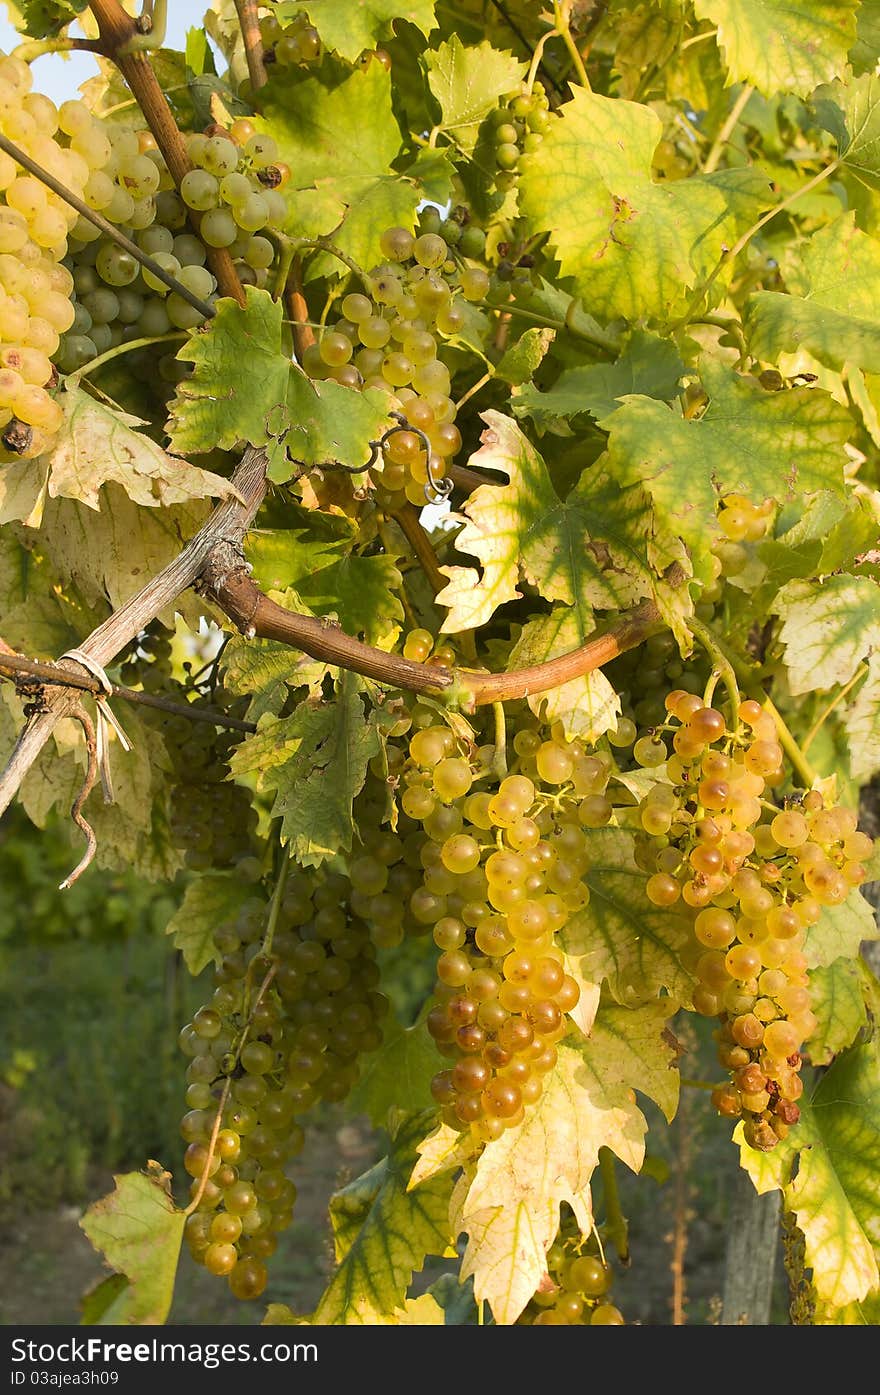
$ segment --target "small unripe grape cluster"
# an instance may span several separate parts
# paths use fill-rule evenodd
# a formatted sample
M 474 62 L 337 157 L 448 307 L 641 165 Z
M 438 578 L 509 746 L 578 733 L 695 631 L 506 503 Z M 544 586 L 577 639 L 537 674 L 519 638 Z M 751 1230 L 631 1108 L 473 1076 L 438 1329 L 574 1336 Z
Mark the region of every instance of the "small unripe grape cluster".
M 579 1002 L 579 985 L 568 972 L 554 936 L 590 898 L 583 876 L 587 866 L 587 829 L 609 822 L 611 810 L 604 793 L 611 766 L 610 759 L 592 755 L 553 729 L 548 741 L 534 728 L 522 727 L 512 740 L 518 770 L 500 780 L 492 771 L 492 747 L 466 751 L 448 727 L 436 725 L 416 729 L 409 742 L 409 758 L 402 771 L 401 809 L 427 834 L 420 856 L 424 879 L 409 903 L 415 919 L 430 927 L 439 953 L 434 1001 L 426 1022 L 440 1052 L 454 1063 L 435 1077 L 431 1090 L 449 1124 L 458 1129 L 470 1128 L 477 1141 L 487 1142 L 518 1123 L 542 1093 L 544 1076 L 556 1065 L 556 1043 L 567 1032 L 565 1017 Z
M 70 301 L 73 284 L 69 268 L 62 263 L 78 216 L 69 204 L 5 153 L 0 153 L 0 426 L 3 459 L 32 458 L 48 449 L 62 422 L 62 410 L 50 391 L 57 378 L 50 359 L 57 353 L 61 335 L 71 328 L 75 313 Z M 0 132 L 79 197 L 85 197 L 105 156 L 106 139 L 99 124 L 81 101 L 67 101 L 58 108 L 47 97 L 31 91 L 31 73 L 28 64 L 0 53 Z
M 297 1188 L 284 1172 L 286 1162 L 301 1151 L 305 1137 L 298 1119 L 322 1100 L 343 1100 L 358 1077 L 357 1055 L 380 1046 L 387 1000 L 376 991 L 378 972 L 366 929 L 346 913 L 344 878 L 293 872 L 287 882 L 271 947 L 263 947 L 267 908 L 262 901 L 247 902 L 234 923 L 214 933 L 220 955 L 213 995 L 181 1032 L 180 1047 L 188 1057 L 186 1102 L 189 1107 L 180 1128 L 187 1145 L 184 1159 L 197 1209 L 187 1219 L 185 1234 L 192 1256 L 214 1274 L 227 1276 L 233 1295 L 244 1300 L 258 1297 L 267 1283 L 266 1261 L 276 1249 L 277 1234 L 290 1225 Z
M 793 798 L 776 811 L 761 796 L 783 779 L 783 755 L 772 716 L 751 698 L 739 704 L 735 730 L 730 730 L 723 713 L 692 693 L 677 689 L 666 697 L 666 732 L 654 730 L 636 740 L 633 755 L 645 767 L 663 764 L 670 783 L 658 782 L 640 803 L 637 860 L 647 874 L 646 896 L 657 907 L 689 907 L 693 931 L 688 963 L 695 976 L 694 1007 L 700 1014 L 720 1018 L 719 1057 L 734 1079 L 714 1092 L 713 1099 L 721 1114 L 744 1117 L 748 1144 L 767 1152 L 798 1118 L 800 1049 L 817 1026 L 810 1004 L 804 946 L 807 929 L 819 920 L 823 906 L 839 905 L 866 877 L 865 861 L 873 841 L 858 831 L 853 810 L 826 807 L 818 790 Z
M 518 1321 L 518 1325 L 626 1325 L 623 1315 L 611 1300 L 612 1270 L 601 1254 L 594 1235 L 585 1243 L 579 1231 L 564 1227 L 548 1251 L 547 1258 L 549 1284 L 535 1293 Z
M 263 60 L 268 65 L 277 64 L 279 68 L 310 64 L 319 60 L 323 51 L 319 33 L 306 14 L 296 14 L 288 25 L 282 25 L 273 14 L 260 17 L 259 26 L 263 49 Z
M 323 331 L 319 340 L 304 352 L 302 366 L 312 379 L 331 379 L 357 389 L 377 388 L 387 395 L 389 409 L 399 412 L 414 430 L 399 430 L 387 439 L 383 462 L 370 472 L 380 504 L 391 510 L 407 500 L 422 505 L 434 482 L 443 480 L 461 444 L 449 369 L 440 356 L 438 338 L 455 336 L 466 323 L 460 301 L 480 301 L 488 291 L 489 279 L 484 269 L 455 262 L 445 239 L 434 233 L 413 234 L 399 226 L 384 231 L 379 245 L 386 260 L 372 269 L 363 292 L 351 292 L 341 299 L 342 317 Z
M 524 86 L 517 92 L 508 96 L 489 116 L 488 120 L 496 169 L 496 186 L 502 191 L 512 183 L 522 155 L 537 150 L 552 119 L 546 94 L 541 84 L 536 84 L 531 92 Z

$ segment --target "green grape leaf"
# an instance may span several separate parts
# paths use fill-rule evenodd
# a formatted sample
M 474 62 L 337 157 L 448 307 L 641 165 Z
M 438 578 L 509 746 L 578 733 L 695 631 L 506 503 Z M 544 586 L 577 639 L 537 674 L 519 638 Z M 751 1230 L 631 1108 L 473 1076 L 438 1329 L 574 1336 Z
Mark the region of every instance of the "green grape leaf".
M 528 698 L 529 706 L 548 723 L 561 721 L 569 740 L 577 737 L 593 745 L 607 730 L 615 729 L 621 709 L 620 699 L 600 668 L 545 692 L 531 693 Z M 541 663 L 577 648 L 593 630 L 592 624 L 584 625 L 580 607 L 555 606 L 549 615 L 537 617 L 525 625 L 510 655 L 508 667 L 517 669 Z
M 880 652 L 874 652 L 867 659 L 867 679 L 859 687 L 856 697 L 846 708 L 843 717 L 843 723 L 850 755 L 850 772 L 853 778 L 862 784 L 867 784 L 880 768 Z
M 867 1013 L 859 964 L 852 959 L 842 956 L 826 967 L 814 969 L 810 975 L 811 1008 L 818 1019 L 818 1025 L 804 1047 L 813 1065 L 828 1065 L 837 1054 L 853 1044 L 857 1034 L 867 1021 Z
M 342 203 L 333 222 L 321 227 L 320 232 L 332 232 L 332 242 L 358 265 L 369 268 L 381 259 L 380 237 L 389 226 L 405 226 L 409 231 L 413 229 L 420 197 L 417 186 L 401 174 L 376 177 L 366 188 L 360 178 L 335 179 L 333 185 L 334 193 Z M 309 260 L 308 280 L 320 276 L 337 276 L 345 270 L 338 258 L 327 252 L 318 252 Z M 302 235 L 308 235 L 308 228 L 296 229 Z M 339 228 L 335 227 L 344 214 L 344 220 Z
M 242 907 L 254 897 L 254 888 L 233 873 L 207 872 L 198 876 L 187 885 L 182 902 L 167 924 L 165 933 L 174 937 L 175 948 L 182 953 L 188 971 L 195 977 L 210 963 L 220 964 L 221 955 L 215 944 L 214 933 L 234 924 Z
M 231 450 L 244 441 L 258 446 L 270 440 L 266 419 L 286 401 L 291 362 L 282 350 L 283 305 L 255 287 L 246 287 L 247 306 L 242 307 L 232 298 L 220 298 L 215 316 L 206 327 L 192 334 L 176 357 L 195 365 L 192 376 L 179 383 L 170 408 L 168 431 L 172 450 L 183 457 L 217 448 Z
M 399 1114 L 390 1128 L 390 1149 L 388 1155 L 372 1169 L 334 1194 L 329 1204 L 338 1268 L 312 1316 L 315 1324 L 371 1325 L 389 1318 L 403 1302 L 413 1273 L 421 1269 L 428 1254 L 444 1254 L 451 1243 L 448 1215 L 451 1180 L 445 1176 L 435 1178 L 412 1190 L 406 1190 L 418 1144 L 430 1115 L 423 1112 L 413 1115 Z
M 647 501 L 641 489 L 623 489 L 610 474 L 590 469 L 564 501 L 557 495 L 542 457 L 510 418 L 491 410 L 482 416 L 487 425 L 481 449 L 472 459 L 475 465 L 504 472 L 509 478 L 508 486 L 479 486 L 464 506 L 468 521 L 456 541 L 457 550 L 477 556 L 482 566 L 482 577 L 471 567 L 441 567 L 450 582 L 436 599 L 451 610 L 441 629 L 454 633 L 483 625 L 500 605 L 520 595 L 517 584 L 521 575 L 548 599 L 578 605 L 586 616 L 591 606 L 618 609 L 653 591 L 653 576 L 647 560 L 647 548 L 653 529 Z
M 162 1324 L 170 1309 L 186 1213 L 176 1208 L 168 1188 L 169 1175 L 156 1164 L 152 1164 L 150 1173 L 131 1173 L 115 1176 L 115 1191 L 89 1207 L 79 1224 L 94 1247 L 128 1282 L 104 1309 L 99 1321 L 118 1324 Z
M 61 32 L 86 8 L 87 0 L 6 0 L 6 9 L 12 22 L 19 31 L 35 39 L 53 37 Z
M 260 640 L 247 641 L 233 636 L 222 652 L 226 687 L 233 693 L 254 695 L 248 709 L 248 720 L 258 721 L 266 712 L 278 716 L 286 700 L 290 689 L 305 686 L 316 689 L 327 671 L 326 665 L 292 649 L 288 645 Z
M 756 554 L 765 567 L 765 584 L 773 589 L 773 595 L 790 580 L 817 576 L 837 568 L 823 565 L 823 556 L 827 540 L 836 535 L 842 523 L 848 536 L 853 527 L 858 528 L 861 507 L 858 500 L 843 499 L 823 489 L 808 498 L 798 520 L 777 538 L 768 539 L 757 544 Z M 847 505 L 854 511 L 855 518 L 849 514 Z
M 769 1154 L 757 1153 L 742 1142 L 742 1125 L 738 1125 L 733 1138 L 740 1142 L 742 1166 L 748 1171 L 759 1193 L 781 1188 L 785 1210 L 792 1211 L 805 1239 L 806 1263 L 812 1270 L 812 1283 L 820 1302 L 836 1309 L 862 1300 L 880 1286 L 877 1252 L 880 1242 L 876 1222 L 880 1201 L 880 1174 L 876 1162 L 880 1148 L 880 1059 L 876 1040 L 842 1053 L 801 1102 L 801 1117 L 795 1129 Z
M 392 37 L 394 21 L 398 19 L 406 20 L 426 35 L 436 26 L 435 10 L 436 0 L 363 0 L 340 6 L 332 0 L 283 0 L 275 8 L 274 14 L 280 24 L 285 27 L 297 15 L 305 13 L 320 32 L 322 44 L 352 62 L 363 52 Z
M 494 370 L 494 377 L 514 386 L 519 386 L 528 382 L 544 358 L 555 337 L 556 331 L 545 328 L 530 328 L 511 347 L 506 350 Z
M 831 134 L 837 142 L 839 158 L 845 169 L 870 189 L 880 190 L 880 79 L 873 72 L 848 83 L 834 82 L 821 89 L 816 98 L 814 106 L 820 126 Z
M 590 902 L 573 916 L 557 937 L 565 954 L 578 961 L 582 977 L 597 984 L 607 979 L 613 995 L 621 1002 L 630 1001 L 633 994 L 643 998 L 655 995 L 659 986 L 666 988 L 673 998 L 686 1005 L 690 1002 L 692 980 L 682 963 L 681 955 L 691 938 L 690 920 L 682 914 L 653 906 L 645 894 L 646 875 L 634 861 L 634 836 L 629 830 L 618 828 L 587 829 L 589 865 L 583 879 L 590 892 Z
M 305 579 L 338 561 L 344 549 L 356 539 L 356 533 L 347 520 L 342 521 L 346 526 L 335 531 L 325 528 L 321 517 L 303 510 L 302 525 L 264 530 L 252 530 L 246 542 L 246 557 L 253 569 L 253 576 L 263 588 L 277 591 L 296 586 Z M 315 518 L 321 519 L 317 526 L 312 523 Z
M 749 297 L 744 323 L 753 355 L 768 362 L 777 363 L 782 354 L 805 349 L 826 366 L 839 369 L 849 362 L 871 373 L 880 373 L 880 329 L 876 328 L 880 310 L 880 244 L 857 228 L 851 211 L 814 233 L 804 254 L 797 281 L 806 287 L 801 295 L 762 291 Z
M 517 417 L 528 416 L 540 427 L 587 413 L 599 421 L 613 413 L 622 398 L 633 394 L 668 402 L 676 396 L 685 367 L 673 343 L 642 330 L 634 330 L 616 362 L 581 365 L 564 370 L 549 390 L 540 391 L 528 383 L 512 399 L 512 410 Z
M 266 719 L 257 734 L 244 740 L 237 748 L 229 764 L 234 777 L 257 771 L 257 789 L 276 795 L 270 816 L 282 818 L 281 832 L 294 858 L 304 866 L 317 866 L 340 851 L 350 851 L 354 832 L 352 802 L 363 786 L 368 762 L 380 749 L 379 725 L 375 714 L 367 716 L 362 699 L 363 685 L 357 676 L 345 671 L 340 677 L 337 694 L 333 701 L 303 701 L 291 716 L 278 720 Z
M 499 98 L 515 90 L 526 72 L 526 65 L 518 61 L 508 52 L 498 51 L 488 42 L 466 47 L 455 33 L 449 41 L 426 53 L 423 60 L 430 89 L 440 108 L 443 129 L 451 135 L 456 145 L 467 153 L 473 152 L 481 123 L 496 106 Z
M 132 428 L 145 425 L 141 419 L 109 408 L 77 387 L 62 389 L 57 398 L 64 411 L 64 422 L 47 457 L 49 468 L 48 490 L 51 497 L 73 498 L 95 510 L 100 509 L 99 490 L 108 483 L 120 484 L 135 504 L 145 507 L 169 506 L 194 498 L 216 497 L 223 498 L 238 497 L 229 480 L 170 456 L 145 435 Z
M 247 286 L 247 304 L 244 308 L 232 299 L 220 300 L 216 317 L 207 328 L 193 335 L 177 356 L 194 364 L 193 375 L 178 384 L 168 428 L 174 452 L 186 455 L 219 447 L 230 451 L 243 442 L 270 446 L 268 474 L 280 483 L 295 473 L 290 461 L 307 465 L 337 462 L 349 466 L 362 466 L 370 456 L 370 443 L 385 427 L 387 409 L 383 395 L 374 391 L 360 392 L 332 381 L 312 382 L 282 349 L 283 306 L 264 291 Z M 242 376 L 241 363 L 248 364 L 248 373 Z
M 369 556 L 352 555 L 338 560 L 314 574 L 309 580 L 300 583 L 299 593 L 312 610 L 321 615 L 334 614 L 347 633 L 364 636 L 367 642 L 375 644 L 398 632 L 404 613 L 398 594 L 402 584 L 401 574 L 392 559 L 385 555 Z
M 683 312 L 698 269 L 715 262 L 720 254 L 727 203 L 722 192 L 702 176 L 656 184 L 651 176 L 652 158 L 662 133 L 662 121 L 651 108 L 617 98 L 612 99 L 578 88 L 535 151 L 522 157 L 519 183 L 521 208 L 535 230 L 549 230 L 563 276 L 574 279 L 589 311 L 601 317 L 670 319 Z
M 455 1226 L 469 1235 L 459 1277 L 473 1276 L 475 1299 L 488 1302 L 497 1324 L 513 1324 L 547 1272 L 546 1251 L 558 1232 L 560 1203 L 569 1204 L 586 1234 L 592 1227 L 590 1182 L 602 1146 L 608 1147 L 637 1173 L 642 1166 L 647 1122 L 635 1102 L 635 1088 L 655 1099 L 670 1120 L 677 1106 L 678 1074 L 672 1067 L 676 1050 L 664 1033 L 671 1004 L 655 1002 L 639 1009 L 612 1008 L 599 1012 L 590 1038 L 559 1043 L 557 1064 L 545 1078 L 543 1096 L 527 1110 L 523 1122 L 487 1144 L 457 1199 Z
M 769 98 L 782 92 L 793 92 L 807 97 L 818 84 L 830 81 L 846 72 L 848 52 L 856 37 L 857 0 L 694 0 L 696 16 L 717 26 L 717 41 L 728 69 L 728 83 L 749 82 Z
M 779 592 L 773 607 L 782 620 L 779 637 L 784 649 L 791 691 L 795 696 L 847 682 L 865 657 L 880 644 L 880 587 L 868 577 L 844 575 L 831 575 L 823 582 L 792 581 Z
M 857 39 L 850 52 L 850 61 L 857 76 L 876 70 L 877 56 L 880 51 L 880 0 L 861 0 L 857 15 Z
M 852 891 L 846 901 L 836 906 L 823 906 L 819 922 L 807 929 L 804 953 L 810 969 L 829 966 L 842 956 L 852 959 L 857 955 L 862 942 L 880 938 L 880 933 L 871 906 L 858 889 Z
M 446 1061 L 439 1053 L 421 1018 L 413 1026 L 405 1028 L 395 1019 L 385 1026 L 382 1046 L 362 1059 L 360 1077 L 350 1096 L 351 1109 L 368 1114 L 375 1127 L 383 1126 L 393 1108 L 415 1112 L 423 1109 L 430 1098 L 430 1082 L 435 1074 L 446 1067 Z
M 828 394 L 801 387 L 778 393 L 765 392 L 717 364 L 706 362 L 701 373 L 710 402 L 700 420 L 687 420 L 660 403 L 641 397 L 629 398 L 600 425 L 609 431 L 609 457 L 616 476 L 623 484 L 642 483 L 651 496 L 662 524 L 685 541 L 695 558 L 703 557 L 717 529 L 715 514 L 716 493 L 741 492 L 758 503 L 769 497 L 778 500 L 821 489 L 843 495 L 844 486 L 845 443 L 851 430 L 849 414 Z

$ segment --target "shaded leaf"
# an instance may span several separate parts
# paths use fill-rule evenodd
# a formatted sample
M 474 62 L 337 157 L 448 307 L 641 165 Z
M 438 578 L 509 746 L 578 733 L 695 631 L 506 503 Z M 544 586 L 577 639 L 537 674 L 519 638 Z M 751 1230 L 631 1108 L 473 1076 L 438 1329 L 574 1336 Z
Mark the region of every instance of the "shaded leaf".
M 435 0 L 360 0 L 355 4 L 316 3 L 312 0 L 283 0 L 275 8 L 274 13 L 279 23 L 285 27 L 295 15 L 306 14 L 319 26 L 322 42 L 326 48 L 334 50 L 350 61 L 356 60 L 363 50 L 373 48 L 381 41 L 392 37 L 394 20 L 402 19 L 414 25 L 425 35 L 435 27 Z
M 166 926 L 165 934 L 174 936 L 175 948 L 182 953 L 187 968 L 193 976 L 198 975 L 211 962 L 219 964 L 222 957 L 215 944 L 214 933 L 234 924 L 242 907 L 254 898 L 254 888 L 233 873 L 207 872 L 198 876 L 188 884 L 181 904 Z
M 448 1221 L 450 1178 L 438 1177 L 410 1191 L 406 1189 L 417 1147 L 430 1115 L 422 1113 L 408 1116 L 401 1114 L 392 1126 L 389 1154 L 368 1172 L 333 1195 L 329 1204 L 338 1267 L 313 1316 L 314 1324 L 371 1325 L 393 1315 L 403 1301 L 413 1273 L 421 1269 L 428 1254 L 444 1254 L 451 1240 Z
M 820 1302 L 837 1309 L 864 1299 L 880 1286 L 877 1251 L 880 1240 L 876 1220 L 880 1206 L 880 1169 L 876 1168 L 880 1139 L 880 1064 L 876 1041 L 843 1053 L 820 1079 L 809 1097 L 802 1097 L 800 1122 L 771 1154 L 756 1153 L 741 1141 L 741 1124 L 733 1136 L 740 1142 L 742 1166 L 748 1171 L 759 1193 L 781 1188 L 786 1209 L 793 1212 L 805 1239 L 807 1265 L 813 1270 L 812 1281 Z
M 164 1322 L 170 1309 L 186 1212 L 176 1209 L 167 1188 L 168 1175 L 153 1163 L 151 1174 L 131 1173 L 115 1176 L 115 1191 L 89 1207 L 79 1224 L 96 1250 L 103 1255 L 108 1264 L 129 1279 L 128 1285 L 116 1293 L 98 1320 L 106 1323 L 159 1324 Z
M 853 778 L 863 784 L 869 782 L 880 768 L 880 652 L 874 652 L 867 659 L 867 678 L 859 687 L 855 698 L 844 711 L 843 720 L 850 756 L 850 771 Z
M 565 954 L 578 962 L 580 972 L 587 981 L 600 984 L 605 978 L 618 1001 L 629 1001 L 632 994 L 645 998 L 654 996 L 661 985 L 678 1001 L 689 1004 L 693 981 L 681 961 L 682 952 L 691 939 L 690 923 L 684 915 L 653 906 L 645 894 L 645 875 L 634 862 L 634 837 L 630 831 L 617 828 L 587 829 L 589 865 L 583 879 L 590 892 L 589 904 L 575 914 L 559 934 L 558 941 Z
M 872 73 L 847 83 L 836 81 L 821 89 L 814 104 L 817 117 L 822 128 L 830 132 L 837 142 L 839 156 L 845 168 L 871 189 L 880 189 L 880 79 Z
M 673 343 L 641 330 L 634 330 L 621 355 L 615 362 L 582 365 L 564 370 L 553 385 L 545 391 L 539 391 L 529 383 L 512 399 L 512 410 L 516 416 L 528 416 L 539 425 L 545 425 L 561 418 L 569 419 L 587 413 L 598 420 L 610 415 L 623 397 L 634 394 L 666 401 L 674 397 L 685 368 Z
M 858 1032 L 868 1022 L 859 964 L 851 958 L 839 958 L 826 967 L 814 969 L 810 976 L 811 1009 L 818 1019 L 818 1025 L 806 1044 L 806 1053 L 813 1065 L 827 1065 L 839 1053 L 852 1044 Z
M 430 1082 L 434 1075 L 446 1066 L 421 1018 L 412 1027 L 404 1028 L 396 1019 L 385 1025 L 383 1043 L 379 1048 L 361 1059 L 361 1075 L 350 1096 L 352 1109 L 368 1114 L 373 1124 L 378 1127 L 386 1122 L 390 1110 L 395 1108 L 410 1112 L 422 1111 L 430 1099 Z

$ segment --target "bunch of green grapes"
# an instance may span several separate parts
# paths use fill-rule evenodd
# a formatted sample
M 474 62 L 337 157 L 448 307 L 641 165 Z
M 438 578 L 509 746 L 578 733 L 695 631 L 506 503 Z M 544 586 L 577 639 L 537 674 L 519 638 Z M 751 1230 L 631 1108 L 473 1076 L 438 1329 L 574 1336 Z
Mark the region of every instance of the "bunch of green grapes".
M 289 1226 L 297 1190 L 284 1165 L 301 1151 L 305 1137 L 299 1119 L 321 1100 L 342 1101 L 358 1078 L 357 1056 L 380 1046 L 388 1002 L 377 990 L 379 975 L 366 927 L 347 910 L 347 880 L 338 876 L 293 871 L 287 880 L 271 945 L 265 943 L 267 904 L 255 899 L 245 905 L 233 925 L 216 931 L 215 944 L 221 955 L 212 996 L 181 1032 L 180 1046 L 188 1058 L 186 1112 L 180 1130 L 187 1145 L 184 1161 L 197 1207 L 187 1220 L 185 1234 L 192 1256 L 216 1276 L 227 1276 L 233 1295 L 244 1300 L 258 1297 L 267 1283 L 266 1261 L 275 1250 L 277 1234 Z
M 412 429 L 396 431 L 386 442 L 383 462 L 371 471 L 379 502 L 388 509 L 398 507 L 406 500 L 423 504 L 433 482 L 442 481 L 462 442 L 455 420 L 457 408 L 451 397 L 451 373 L 441 356 L 442 340 L 456 335 L 466 322 L 460 301 L 480 301 L 488 291 L 489 279 L 484 269 L 456 261 L 445 239 L 434 233 L 413 234 L 400 226 L 384 231 L 380 244 L 386 261 L 372 269 L 364 292 L 351 292 L 341 299 L 342 317 L 324 329 L 318 341 L 304 352 L 302 366 L 313 379 L 331 378 L 354 388 L 377 388 L 388 395 L 389 409 L 400 413 Z
M 440 952 L 433 1005 L 426 1023 L 440 1050 L 453 1064 L 434 1078 L 432 1092 L 449 1124 L 458 1129 L 470 1128 L 479 1141 L 491 1140 L 522 1119 L 525 1108 L 541 1096 L 543 1078 L 556 1062 L 556 1042 L 567 1032 L 565 1017 L 579 1003 L 579 985 L 568 972 L 554 936 L 590 898 L 583 876 L 587 866 L 587 829 L 604 826 L 613 812 L 605 791 L 614 762 L 603 754 L 591 754 L 554 727 L 546 740 L 535 728 L 523 727 L 514 736 L 515 771 L 500 780 L 493 772 L 493 747 L 468 750 L 448 727 L 435 725 L 414 730 L 402 774 L 401 810 L 427 834 L 421 848 L 422 882 L 411 898 L 410 911 L 419 922 L 430 927 Z
M 63 263 L 78 216 L 67 203 L 5 153 L 0 153 L 0 426 L 5 458 L 30 458 L 46 450 L 60 426 L 63 412 L 50 392 L 57 379 L 50 361 L 58 349 L 61 335 L 71 327 L 75 315 L 69 298 L 73 287 L 70 271 Z M 85 197 L 105 156 L 102 128 L 82 102 L 69 100 L 58 109 L 50 99 L 31 91 L 31 71 L 26 63 L 0 54 L 0 132 L 80 197 Z
M 623 1315 L 611 1300 L 612 1270 L 601 1253 L 595 1233 L 585 1242 L 577 1227 L 564 1225 L 547 1254 L 549 1282 L 535 1293 L 518 1321 L 518 1325 L 626 1325 Z
M 538 149 L 552 118 L 546 93 L 540 83 L 536 83 L 532 91 L 525 86 L 508 96 L 488 117 L 492 153 L 496 170 L 496 185 L 502 191 L 512 183 L 522 155 Z
M 763 796 L 784 780 L 783 755 L 773 718 L 753 699 L 740 703 L 732 730 L 723 713 L 692 693 L 677 689 L 666 697 L 667 723 L 639 737 L 632 750 L 636 761 L 647 769 L 663 766 L 665 774 L 640 802 L 637 860 L 647 875 L 646 894 L 654 906 L 684 908 L 694 932 L 687 959 L 698 983 L 692 999 L 699 1014 L 720 1018 L 719 1059 L 733 1074 L 732 1083 L 717 1088 L 712 1099 L 723 1115 L 744 1117 L 746 1142 L 768 1152 L 799 1117 L 801 1047 L 817 1026 L 810 1002 L 804 945 L 807 929 L 819 920 L 823 906 L 838 905 L 867 877 L 864 862 L 874 844 L 858 830 L 856 813 L 843 808 L 826 808 L 818 790 L 791 797 L 779 810 Z
M 271 13 L 260 18 L 259 24 L 264 60 L 268 65 L 276 64 L 281 68 L 311 64 L 321 58 L 322 46 L 319 33 L 306 14 L 298 14 L 286 25 L 280 24 L 275 15 Z

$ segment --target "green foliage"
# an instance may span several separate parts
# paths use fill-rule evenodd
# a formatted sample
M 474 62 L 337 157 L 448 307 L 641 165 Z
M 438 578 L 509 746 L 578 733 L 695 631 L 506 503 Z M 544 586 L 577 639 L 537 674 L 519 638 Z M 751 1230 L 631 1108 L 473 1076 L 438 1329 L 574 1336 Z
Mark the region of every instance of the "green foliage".
M 105 1283 L 102 1289 L 103 1304 L 92 1295 L 91 1321 L 104 1323 L 153 1324 L 164 1322 L 170 1310 L 185 1217 L 185 1213 L 175 1207 L 167 1187 L 169 1177 L 155 1163 L 148 1174 L 133 1173 L 115 1177 L 116 1189 L 111 1196 L 93 1204 L 79 1223 L 92 1243 L 129 1282 L 123 1288 Z

